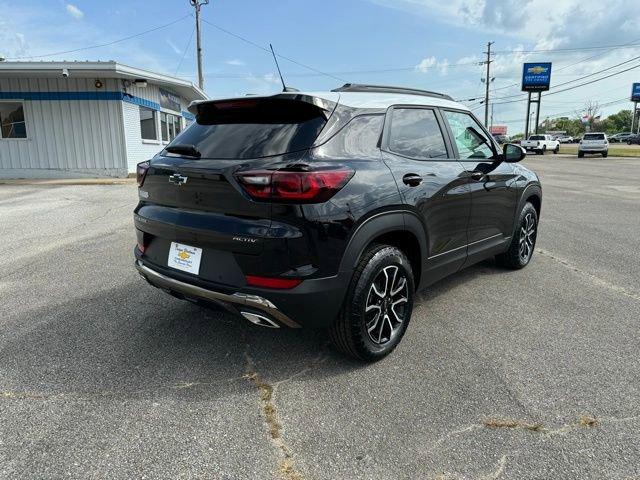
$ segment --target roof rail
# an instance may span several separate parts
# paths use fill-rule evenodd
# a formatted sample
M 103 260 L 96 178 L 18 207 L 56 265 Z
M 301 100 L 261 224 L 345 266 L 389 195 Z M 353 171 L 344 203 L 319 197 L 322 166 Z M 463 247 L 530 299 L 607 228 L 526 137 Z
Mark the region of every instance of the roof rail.
M 417 89 L 401 87 L 360 84 L 347 83 L 341 87 L 331 90 L 333 92 L 358 92 L 381 93 L 394 93 L 416 95 L 433 97 L 445 99 L 453 101 L 454 100 L 451 96 L 441 93 Z

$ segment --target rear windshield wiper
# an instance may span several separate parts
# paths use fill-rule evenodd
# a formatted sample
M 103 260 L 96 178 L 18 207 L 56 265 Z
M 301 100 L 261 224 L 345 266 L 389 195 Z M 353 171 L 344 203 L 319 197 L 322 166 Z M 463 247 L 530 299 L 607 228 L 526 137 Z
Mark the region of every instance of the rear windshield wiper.
M 187 156 L 197 158 L 201 158 L 201 153 L 195 146 L 191 144 L 174 144 L 166 147 L 165 151 L 170 153 L 179 154 Z

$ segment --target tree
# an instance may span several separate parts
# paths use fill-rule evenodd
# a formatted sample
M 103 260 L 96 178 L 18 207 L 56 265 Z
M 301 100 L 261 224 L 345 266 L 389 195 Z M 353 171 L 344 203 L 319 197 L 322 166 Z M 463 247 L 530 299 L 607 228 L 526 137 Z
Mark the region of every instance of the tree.
M 578 113 L 579 119 L 586 116 L 587 120 L 588 131 L 592 131 L 595 123 L 599 121 L 599 118 L 601 114 L 601 110 L 598 102 L 593 101 L 589 100 L 584 105 L 582 113 Z
M 627 132 L 631 130 L 631 127 L 633 114 L 631 110 L 622 110 L 614 114 L 607 117 L 606 121 L 611 124 L 612 133 L 621 132 Z

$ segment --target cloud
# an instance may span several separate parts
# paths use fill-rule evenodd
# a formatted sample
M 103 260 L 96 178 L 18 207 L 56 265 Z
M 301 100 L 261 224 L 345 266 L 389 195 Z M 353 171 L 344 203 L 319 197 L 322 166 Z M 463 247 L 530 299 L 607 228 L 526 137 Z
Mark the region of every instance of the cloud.
M 81 20 L 84 16 L 84 12 L 80 10 L 77 6 L 74 5 L 70 3 L 66 5 L 66 11 L 73 17 L 78 20 Z
M 268 83 L 273 84 L 281 84 L 281 81 L 279 76 L 274 73 L 268 73 L 263 76 L 263 80 Z
M 420 63 L 415 66 L 415 70 L 422 73 L 427 73 L 431 70 L 436 69 L 440 75 L 446 75 L 450 64 L 448 59 L 444 59 L 439 61 L 434 56 L 430 56 L 432 57 L 425 58 L 420 61 Z
M 238 59 L 233 59 L 225 61 L 226 64 L 232 66 L 244 66 L 247 64 L 243 61 Z

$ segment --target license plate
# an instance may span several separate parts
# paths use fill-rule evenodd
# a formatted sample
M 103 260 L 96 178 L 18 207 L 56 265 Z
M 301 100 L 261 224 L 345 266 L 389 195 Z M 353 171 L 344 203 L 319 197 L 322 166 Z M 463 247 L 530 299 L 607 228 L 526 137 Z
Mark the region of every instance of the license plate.
M 202 249 L 200 248 L 174 242 L 172 242 L 169 252 L 168 261 L 168 266 L 176 269 L 197 275 L 199 271 L 202 254 Z

